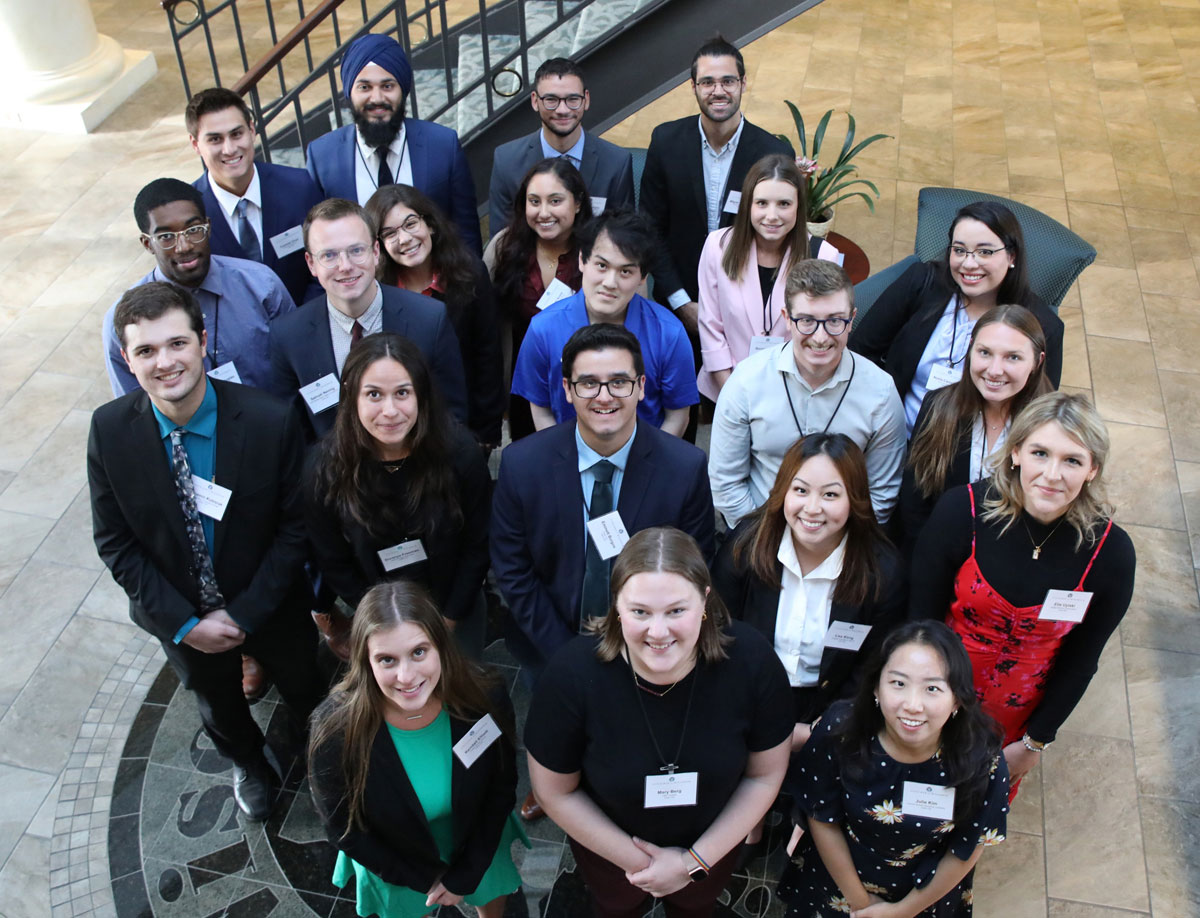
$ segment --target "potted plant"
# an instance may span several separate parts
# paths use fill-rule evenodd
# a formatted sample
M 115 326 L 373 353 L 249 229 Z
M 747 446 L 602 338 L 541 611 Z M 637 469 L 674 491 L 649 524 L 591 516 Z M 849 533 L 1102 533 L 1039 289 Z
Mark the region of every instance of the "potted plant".
M 830 165 L 821 166 L 820 155 L 826 132 L 834 110 L 827 110 L 819 121 L 812 138 L 811 151 L 808 145 L 804 119 L 797 107 L 790 101 L 784 100 L 793 117 L 799 141 L 797 163 L 807 180 L 807 221 L 810 234 L 823 237 L 828 233 L 832 225 L 835 205 L 855 197 L 861 197 L 874 214 L 874 200 L 865 190 L 847 190 L 857 185 L 867 186 L 876 200 L 881 195 L 873 182 L 857 177 L 857 166 L 851 163 L 855 156 L 868 146 L 891 135 L 875 134 L 855 145 L 856 124 L 853 116 L 847 113 L 848 127 L 836 160 Z

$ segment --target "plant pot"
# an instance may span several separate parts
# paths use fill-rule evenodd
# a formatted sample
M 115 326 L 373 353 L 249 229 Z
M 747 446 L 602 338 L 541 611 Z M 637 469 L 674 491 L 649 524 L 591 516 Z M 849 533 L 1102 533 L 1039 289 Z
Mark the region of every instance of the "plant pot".
M 822 214 L 825 219 L 818 221 L 807 220 L 807 230 L 811 236 L 824 238 L 831 230 L 834 220 L 835 212 L 831 209 L 826 211 Z

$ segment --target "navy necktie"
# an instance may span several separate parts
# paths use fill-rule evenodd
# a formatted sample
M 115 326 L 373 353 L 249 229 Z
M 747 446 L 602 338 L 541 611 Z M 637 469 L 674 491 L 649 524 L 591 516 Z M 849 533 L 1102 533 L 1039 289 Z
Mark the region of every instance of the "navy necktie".
M 590 533 L 587 538 L 585 568 L 581 601 L 581 624 L 591 617 L 601 617 L 607 614 L 609 609 L 610 561 L 601 558 Z M 589 510 L 589 519 L 594 520 L 614 510 L 612 478 L 617 466 L 603 458 L 591 468 L 594 482 Z
M 387 158 L 389 151 L 389 147 L 383 146 L 376 149 L 376 153 L 380 159 L 377 180 L 377 187 L 381 188 L 390 185 L 395 184 L 395 180 L 389 167 L 387 162 Z
M 240 199 L 235 208 L 238 240 L 246 258 L 262 263 L 263 259 L 262 251 L 258 237 L 247 216 L 248 202 L 244 199 Z

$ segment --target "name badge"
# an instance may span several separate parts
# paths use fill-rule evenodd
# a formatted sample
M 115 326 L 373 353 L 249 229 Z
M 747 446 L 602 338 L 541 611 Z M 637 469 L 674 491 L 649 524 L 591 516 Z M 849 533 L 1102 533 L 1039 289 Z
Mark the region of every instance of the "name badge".
M 1083 620 L 1091 599 L 1095 593 L 1090 592 L 1068 591 L 1049 589 L 1038 615 L 1039 620 L 1070 622 L 1077 623 Z
M 730 190 L 723 209 L 725 213 L 736 214 L 738 211 L 742 194 L 741 190 Z
M 825 647 L 850 651 L 858 651 L 873 626 L 867 624 L 833 621 L 830 626 L 825 636 L 824 643 Z
M 754 353 L 783 344 L 786 339 L 782 336 L 764 335 L 756 335 L 751 337 L 750 349 L 750 353 Z
M 302 225 L 297 225 L 270 238 L 271 243 L 275 251 L 276 257 L 280 259 L 303 248 L 303 238 Z
M 501 735 L 501 731 L 489 713 L 480 720 L 451 748 L 465 768 L 471 767 L 484 751 L 492 745 Z
M 555 276 L 536 304 L 536 308 L 540 311 L 561 300 L 573 295 L 575 292 L 569 286 Z
M 235 383 L 241 384 L 241 380 L 237 370 L 233 361 L 229 361 L 209 371 L 207 375 L 212 378 Z
M 602 560 L 607 560 L 617 555 L 629 540 L 630 537 L 621 519 L 619 512 L 615 510 L 587 522 L 587 528 Z
M 931 369 L 926 386 L 926 391 L 933 391 L 958 382 L 962 375 L 962 366 L 950 367 L 942 363 L 935 363 Z
M 192 478 L 196 508 L 199 512 L 216 520 L 221 521 L 232 494 L 230 490 L 193 474 Z
M 654 808 L 696 805 L 698 782 L 698 772 L 679 773 L 646 776 L 645 785 L 644 809 Z
M 953 820 L 955 788 L 936 785 L 904 781 L 901 813 L 906 816 L 927 817 L 944 820 Z
M 591 196 L 590 199 L 591 205 L 593 212 L 593 216 L 598 216 L 605 210 L 607 198 L 603 196 Z
M 340 387 L 339 379 L 333 372 L 300 388 L 299 391 L 309 409 L 314 415 L 336 405 L 339 397 Z
M 386 571 L 390 571 L 426 560 L 427 556 L 420 539 L 412 539 L 377 552 L 378 556 Z

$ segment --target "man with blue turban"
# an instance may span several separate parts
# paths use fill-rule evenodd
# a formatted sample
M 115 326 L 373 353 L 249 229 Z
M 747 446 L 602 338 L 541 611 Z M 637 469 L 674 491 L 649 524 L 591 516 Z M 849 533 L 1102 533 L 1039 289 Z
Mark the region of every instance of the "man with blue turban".
M 314 140 L 307 149 L 307 168 L 325 198 L 340 197 L 364 204 L 380 186 L 396 183 L 412 185 L 434 200 L 454 222 L 466 243 L 478 253 L 482 250 L 474 187 L 462 146 L 455 131 L 432 122 L 405 117 L 405 103 L 413 88 L 413 70 L 401 45 L 391 36 L 368 34 L 353 41 L 344 52 L 341 67 L 342 90 L 353 111 L 354 122 Z

